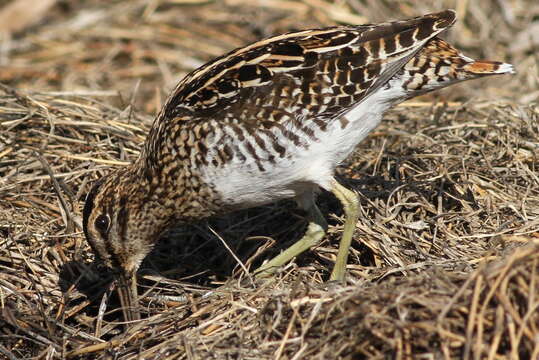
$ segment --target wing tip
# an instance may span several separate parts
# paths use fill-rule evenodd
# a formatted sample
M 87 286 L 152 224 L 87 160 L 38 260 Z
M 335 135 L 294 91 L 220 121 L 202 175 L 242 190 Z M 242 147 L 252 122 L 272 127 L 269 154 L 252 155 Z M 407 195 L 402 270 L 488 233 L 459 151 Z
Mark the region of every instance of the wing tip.
M 429 14 L 432 16 L 437 20 L 437 25 L 438 29 L 443 29 L 447 28 L 451 26 L 456 22 L 456 18 L 457 14 L 455 10 L 451 9 L 447 9 L 445 10 L 437 13 Z

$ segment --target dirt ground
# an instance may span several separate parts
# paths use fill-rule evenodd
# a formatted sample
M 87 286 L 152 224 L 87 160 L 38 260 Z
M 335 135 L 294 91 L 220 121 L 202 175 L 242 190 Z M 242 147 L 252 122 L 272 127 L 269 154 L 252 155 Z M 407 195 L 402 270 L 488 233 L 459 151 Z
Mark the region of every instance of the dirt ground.
M 272 0 L 250 2 L 237 0 L 146 0 L 0 1 L 0 358 L 69 359 L 539 359 L 539 57 L 539 3 L 533 0 L 466 1 Z M 136 158 L 153 119 L 171 89 L 184 75 L 216 56 L 260 38 L 295 29 L 374 22 L 410 17 L 451 7 L 457 10 L 459 21 L 444 37 L 469 56 L 514 63 L 518 74 L 468 82 L 404 103 L 388 113 L 385 120 L 338 170 L 339 181 L 360 193 L 361 207 L 344 285 L 327 282 L 343 228 L 343 211 L 331 194 L 323 193 L 317 200 L 331 227 L 325 240 L 266 281 L 254 280 L 249 271 L 301 237 L 306 222 L 291 202 L 283 202 L 206 220 L 170 231 L 142 265 L 139 276 L 143 320 L 126 329 L 107 271 L 94 258 L 80 227 L 82 205 L 91 184 L 114 167 L 123 166 Z

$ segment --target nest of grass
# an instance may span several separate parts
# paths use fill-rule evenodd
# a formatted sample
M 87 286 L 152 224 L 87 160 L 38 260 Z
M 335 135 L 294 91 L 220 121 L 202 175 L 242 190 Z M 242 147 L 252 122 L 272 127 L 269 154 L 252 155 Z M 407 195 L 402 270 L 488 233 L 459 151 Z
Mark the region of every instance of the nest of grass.
M 532 101 L 538 98 L 533 18 L 539 13 L 534 1 L 486 1 L 399 2 L 398 7 L 383 1 L 269 1 L 250 6 L 238 1 L 165 1 L 51 2 L 49 11 L 36 22 L 3 37 L 0 54 L 0 217 L 0 358 L 140 358 L 149 359 L 240 358 L 248 359 L 355 358 L 539 359 L 539 109 Z M 244 211 L 171 230 L 146 259 L 139 274 L 144 319 L 126 330 L 107 274 L 94 260 L 80 228 L 82 203 L 91 183 L 116 166 L 122 166 L 135 159 L 164 94 L 182 75 L 217 55 L 261 37 L 291 29 L 401 18 L 456 6 L 460 23 L 447 37 L 471 56 L 503 60 L 517 64 L 516 77 L 492 78 L 467 84 L 396 107 L 337 172 L 341 182 L 360 193 L 362 209 L 349 259 L 347 284 L 339 285 L 327 282 L 342 231 L 342 210 L 331 194 L 322 193 L 318 202 L 331 227 L 324 241 L 267 281 L 253 281 L 248 271 L 300 238 L 306 227 L 302 216 L 289 201 Z

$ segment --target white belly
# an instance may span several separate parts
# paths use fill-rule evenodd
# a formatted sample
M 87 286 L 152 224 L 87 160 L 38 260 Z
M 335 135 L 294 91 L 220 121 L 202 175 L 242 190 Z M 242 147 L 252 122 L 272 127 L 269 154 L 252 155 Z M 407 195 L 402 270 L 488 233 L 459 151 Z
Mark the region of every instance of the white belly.
M 355 147 L 380 123 L 384 111 L 394 104 L 400 95 L 404 98 L 404 92 L 398 93 L 400 86 L 392 86 L 387 89 L 378 91 L 353 108 L 343 116 L 350 122 L 343 130 L 340 120 L 333 120 L 324 132 L 320 130 L 314 134 L 320 141 L 310 141 L 308 147 L 297 146 L 283 141 L 281 145 L 286 147 L 286 156 L 282 158 L 276 157 L 275 163 L 264 161 L 264 171 L 260 170 L 253 159 L 240 160 L 236 157 L 225 166 L 215 167 L 210 165 L 204 169 L 205 181 L 213 185 L 227 204 L 237 208 L 246 208 L 261 205 L 282 199 L 294 197 L 319 187 L 329 190 L 336 166 L 352 153 Z M 259 156 L 262 160 L 267 154 L 260 152 Z

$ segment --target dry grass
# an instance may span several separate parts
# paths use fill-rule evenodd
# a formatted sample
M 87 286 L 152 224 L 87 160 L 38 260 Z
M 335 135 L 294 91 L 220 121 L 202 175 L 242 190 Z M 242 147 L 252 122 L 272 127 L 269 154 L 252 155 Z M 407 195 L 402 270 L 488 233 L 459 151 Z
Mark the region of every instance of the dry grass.
M 534 1 L 402 1 L 268 1 L 246 5 L 241 1 L 90 1 L 61 2 L 18 33 L 3 33 L 0 48 L 0 358 L 93 358 L 196 359 L 200 358 L 285 359 L 369 358 L 514 359 L 539 358 L 539 107 L 539 81 L 536 56 L 539 7 Z M 215 56 L 260 37 L 291 29 L 407 17 L 448 7 L 458 9 L 461 22 L 446 36 L 469 55 L 513 62 L 519 71 L 515 77 L 492 78 L 461 85 L 396 108 L 339 171 L 341 181 L 361 193 L 362 215 L 357 225 L 346 285 L 326 283 L 342 229 L 342 211 L 330 194 L 322 194 L 319 203 L 330 222 L 330 235 L 315 249 L 305 254 L 269 281 L 255 282 L 235 261 L 212 230 L 227 243 L 247 267 L 253 267 L 298 238 L 305 229 L 303 219 L 288 202 L 240 212 L 171 231 L 142 265 L 141 276 L 145 319 L 125 332 L 107 274 L 96 264 L 80 230 L 80 209 L 91 182 L 106 173 L 111 166 L 120 166 L 134 159 L 156 112 L 170 87 L 184 74 Z

